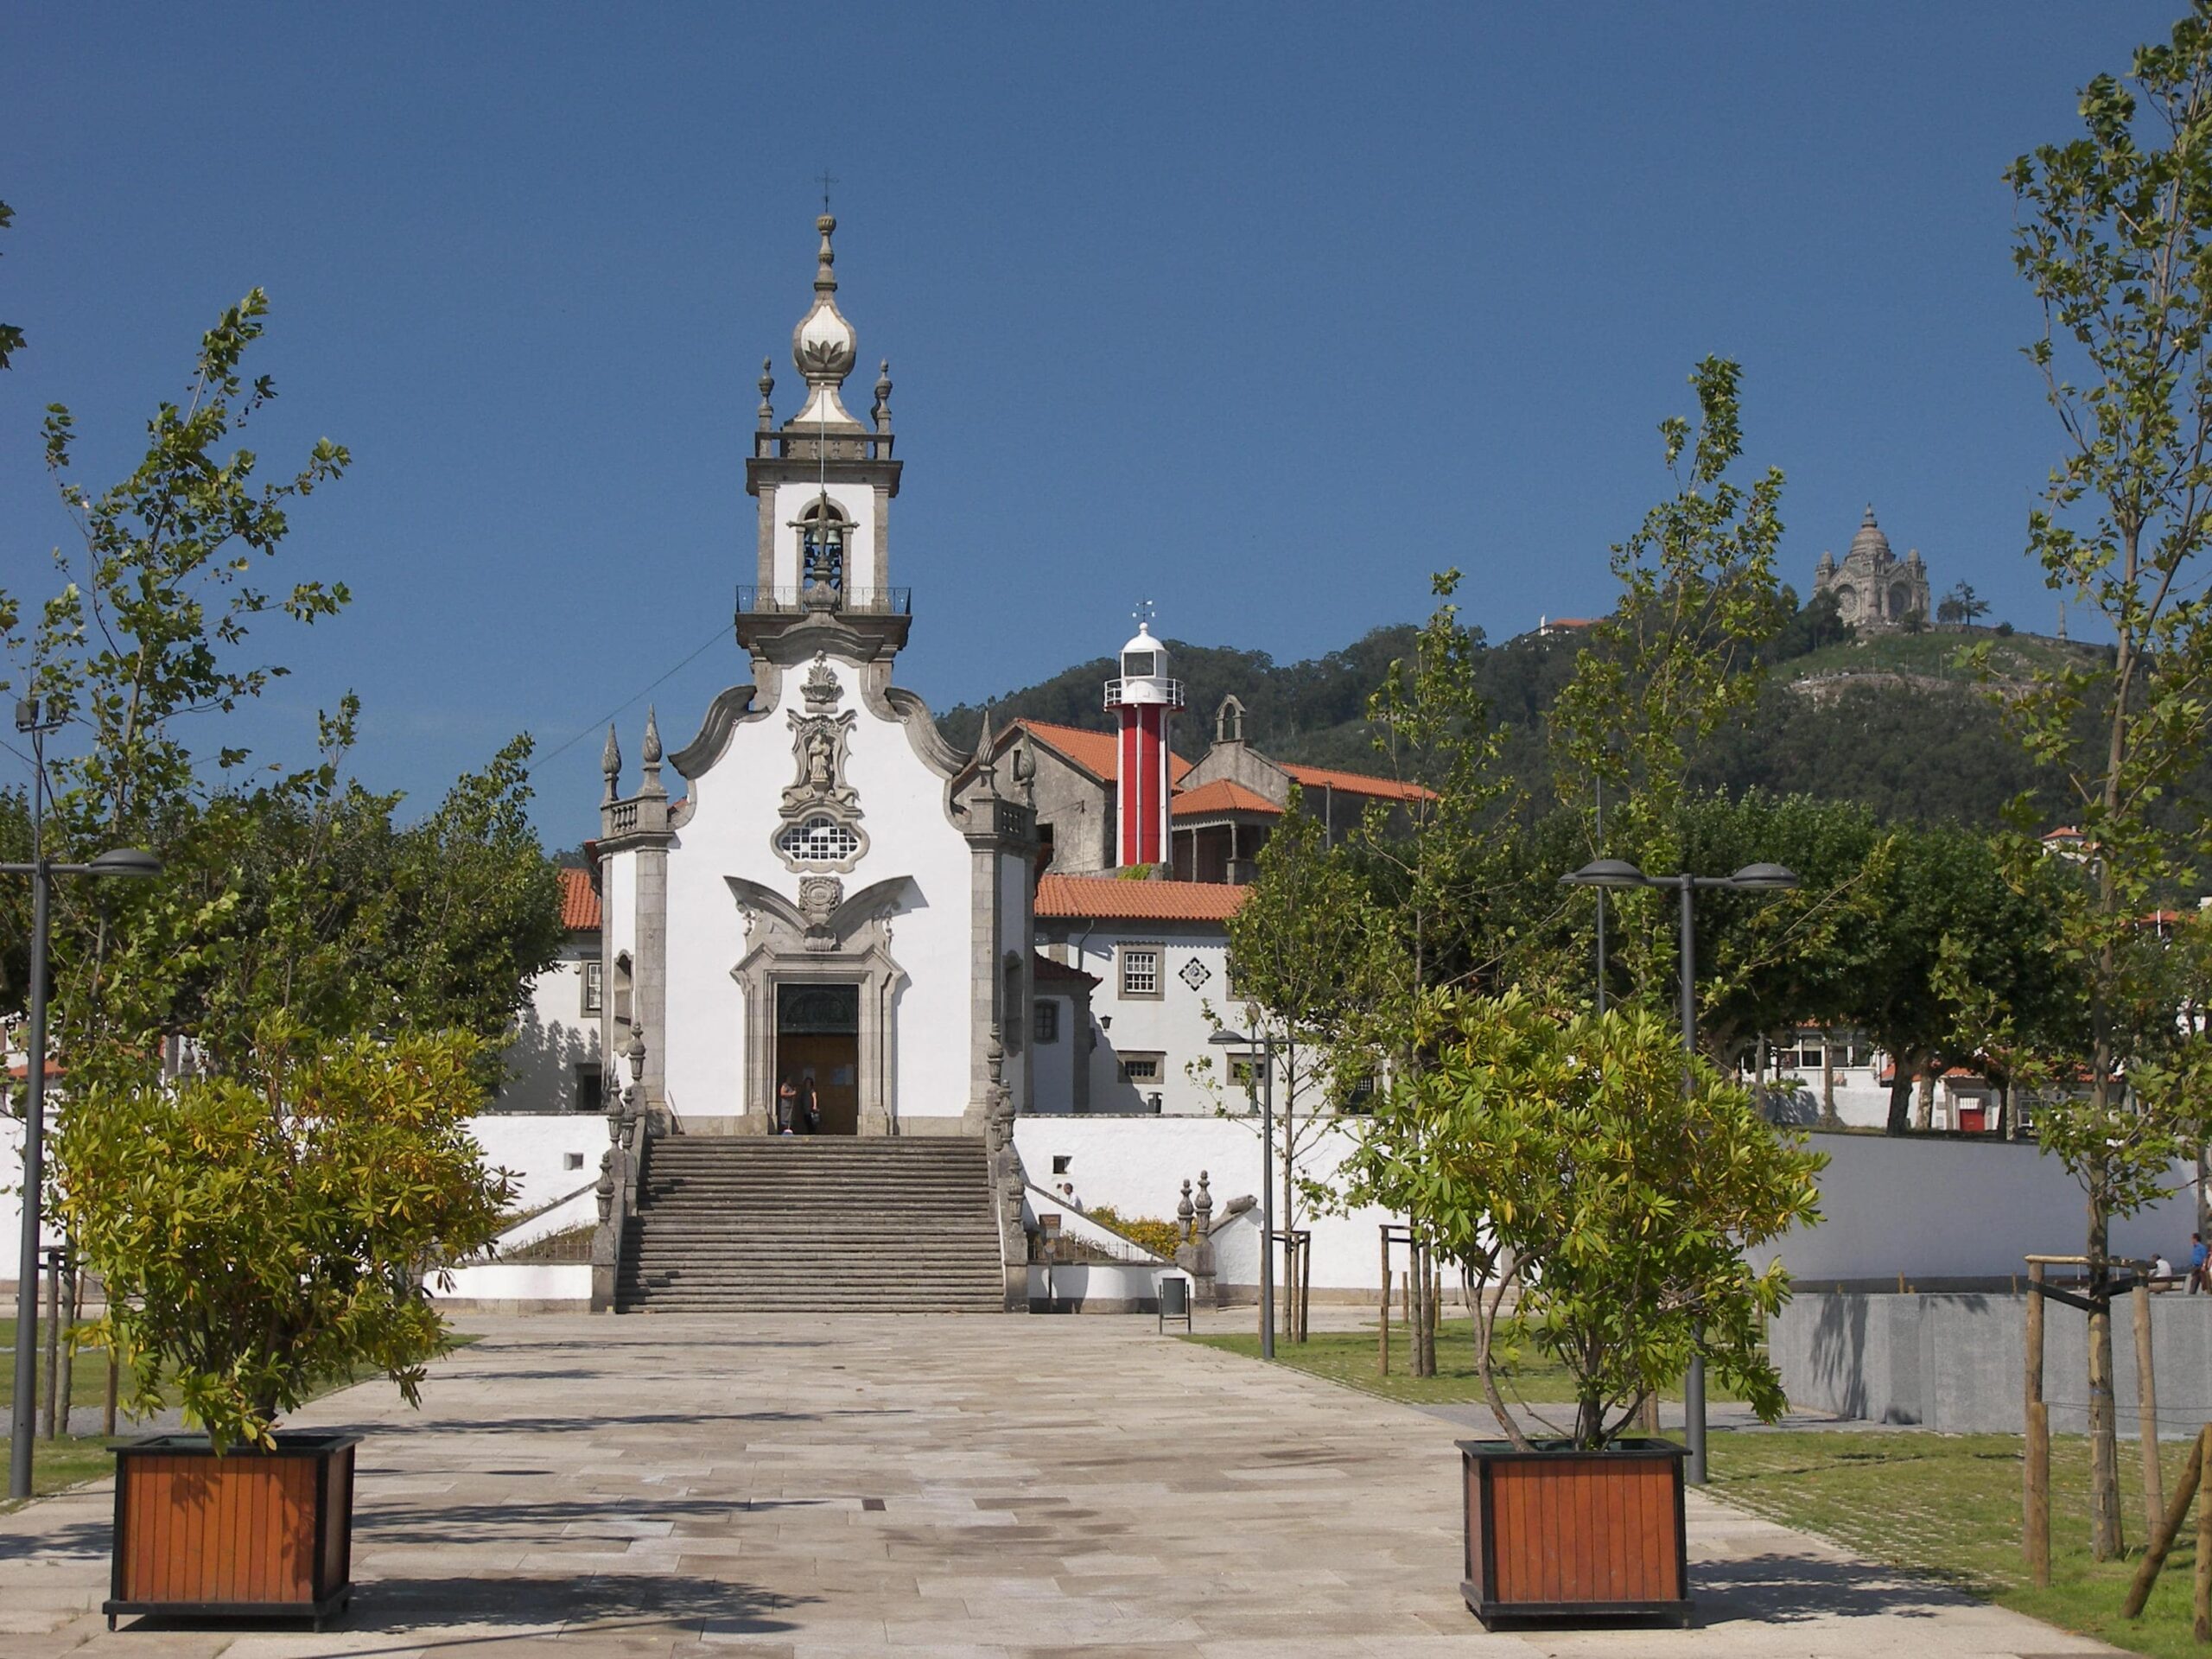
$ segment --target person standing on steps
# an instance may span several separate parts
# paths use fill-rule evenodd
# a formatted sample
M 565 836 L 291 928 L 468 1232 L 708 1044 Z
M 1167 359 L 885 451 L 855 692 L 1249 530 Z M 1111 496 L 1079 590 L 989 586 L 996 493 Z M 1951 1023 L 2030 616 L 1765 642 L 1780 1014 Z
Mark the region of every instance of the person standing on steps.
M 2201 1235 L 2193 1232 L 2189 1260 L 2190 1265 L 2188 1292 L 2192 1294 L 2212 1290 L 2212 1282 L 2208 1282 L 2208 1248 Z
M 811 1067 L 803 1071 L 798 1086 L 797 1128 L 798 1132 L 804 1135 L 819 1134 L 821 1116 L 815 1081 Z
M 777 1093 L 773 1133 L 781 1135 L 793 1135 L 798 1101 L 798 1090 L 791 1076 L 786 1073 L 781 1080 Z

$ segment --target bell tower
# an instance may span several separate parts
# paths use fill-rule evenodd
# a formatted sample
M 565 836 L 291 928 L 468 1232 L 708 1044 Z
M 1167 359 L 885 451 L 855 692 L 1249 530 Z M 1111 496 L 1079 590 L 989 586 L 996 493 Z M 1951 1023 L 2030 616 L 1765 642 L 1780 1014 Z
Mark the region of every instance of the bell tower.
M 746 488 L 759 506 L 754 581 L 737 589 L 737 643 L 750 651 L 789 632 L 796 624 L 834 620 L 857 638 L 851 642 L 871 659 L 887 659 L 905 643 L 912 620 L 908 589 L 890 585 L 887 505 L 898 493 L 901 464 L 894 459 L 887 359 L 881 363 L 867 424 L 854 416 L 842 403 L 842 390 L 857 359 L 857 333 L 838 308 L 833 237 L 837 221 L 826 212 L 817 219 L 819 244 L 813 303 L 793 328 L 791 358 L 807 391 L 802 407 L 779 425 L 775 418 L 772 365 L 764 359 L 753 451 L 746 466 Z
M 1122 647 L 1119 658 L 1120 677 L 1105 684 L 1104 709 L 1119 714 L 1117 863 L 1122 866 L 1165 863 L 1170 856 L 1170 737 L 1173 713 L 1184 706 L 1183 683 L 1170 677 L 1168 652 L 1149 632 L 1149 616 L 1141 616 L 1140 632 Z

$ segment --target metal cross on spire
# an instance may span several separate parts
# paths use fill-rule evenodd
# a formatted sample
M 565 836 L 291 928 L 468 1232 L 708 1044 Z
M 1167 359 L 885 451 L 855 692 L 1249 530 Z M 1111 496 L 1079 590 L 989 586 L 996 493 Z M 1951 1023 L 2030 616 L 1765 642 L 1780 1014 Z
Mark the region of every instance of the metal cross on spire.
M 830 209 L 830 195 L 831 187 L 840 181 L 830 175 L 826 168 L 824 172 L 819 176 L 817 181 L 823 188 L 823 213 L 827 214 Z

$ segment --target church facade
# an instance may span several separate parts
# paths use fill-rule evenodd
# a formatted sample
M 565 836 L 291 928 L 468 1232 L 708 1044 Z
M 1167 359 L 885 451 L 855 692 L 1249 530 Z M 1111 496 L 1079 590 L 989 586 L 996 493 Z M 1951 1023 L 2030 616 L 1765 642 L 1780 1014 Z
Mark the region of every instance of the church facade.
M 716 696 L 683 747 L 664 753 L 656 715 L 648 714 L 635 785 L 626 789 L 618 737 L 607 735 L 598 855 L 605 991 L 601 1051 L 629 1060 L 646 1112 L 692 1133 L 768 1134 L 783 1084 L 811 1083 L 824 1134 L 981 1134 L 995 1090 L 1021 1110 L 1030 1097 L 1035 827 L 1030 753 L 962 755 L 943 741 L 923 701 L 893 681 L 912 618 L 907 589 L 893 585 L 889 516 L 899 489 L 886 363 L 866 424 L 846 410 L 841 391 L 856 360 L 856 334 L 837 308 L 831 218 L 823 215 L 813 304 L 794 330 L 791 353 L 806 390 L 801 408 L 779 423 L 766 370 L 745 488 L 758 504 L 753 581 L 738 589 L 734 632 L 750 676 Z
M 1918 549 L 1911 549 L 1904 561 L 1897 560 L 1870 503 L 1840 564 L 1824 549 L 1815 571 L 1815 594 L 1834 593 L 1841 620 L 1864 633 L 1897 631 L 1916 617 L 1924 624 L 1933 620 L 1931 592 L 1925 565 Z

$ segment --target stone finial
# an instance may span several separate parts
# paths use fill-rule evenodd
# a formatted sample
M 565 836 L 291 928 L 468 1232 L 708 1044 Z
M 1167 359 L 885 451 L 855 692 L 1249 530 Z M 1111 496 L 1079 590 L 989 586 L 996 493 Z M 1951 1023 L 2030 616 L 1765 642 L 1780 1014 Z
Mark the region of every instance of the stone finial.
M 1006 1055 L 999 1024 L 995 1021 L 990 1026 L 988 1046 L 987 1051 L 987 1064 L 991 1082 L 995 1086 L 1003 1082 L 1003 1070 Z
M 633 1025 L 631 1031 L 630 1040 L 625 1051 L 625 1058 L 629 1066 L 632 1085 L 642 1084 L 647 1051 L 642 1034 L 642 1025 Z
M 1034 757 L 1026 741 L 1018 741 L 1012 753 L 1012 775 L 1021 798 L 1026 802 L 1033 802 L 1033 782 L 1035 772 Z
M 876 430 L 880 433 L 888 433 L 891 429 L 891 412 L 888 400 L 893 386 L 888 372 L 887 357 L 880 361 L 879 377 L 874 387 L 874 400 L 871 414 Z
M 835 293 L 838 284 L 834 273 L 835 255 L 831 238 L 837 224 L 835 217 L 826 213 L 817 217 L 817 228 L 822 238 L 817 256 L 818 267 L 814 286 L 818 293 Z
M 992 753 L 994 726 L 991 706 L 987 703 L 984 709 L 973 760 L 977 781 L 988 793 L 996 794 L 996 771 Z
M 761 398 L 757 415 L 759 429 L 766 431 L 772 429 L 774 418 L 772 398 L 774 385 L 772 369 L 772 359 L 764 357 L 761 375 L 757 384 Z
M 1202 1170 L 1193 1208 L 1198 1229 L 1201 1233 L 1209 1232 L 1211 1216 L 1214 1205 L 1211 1194 L 1207 1172 Z
M 1192 1194 L 1192 1182 L 1186 1178 L 1181 1182 L 1181 1192 L 1176 1211 L 1178 1236 L 1187 1237 L 1192 1235 L 1195 1211 Z
M 642 770 L 640 793 L 645 796 L 659 796 L 666 793 L 659 776 L 664 751 L 657 727 L 657 712 L 651 704 L 642 738 L 640 755 Z
M 606 782 L 605 801 L 611 803 L 619 798 L 619 781 L 622 759 L 614 725 L 611 721 L 601 756 L 602 771 Z

